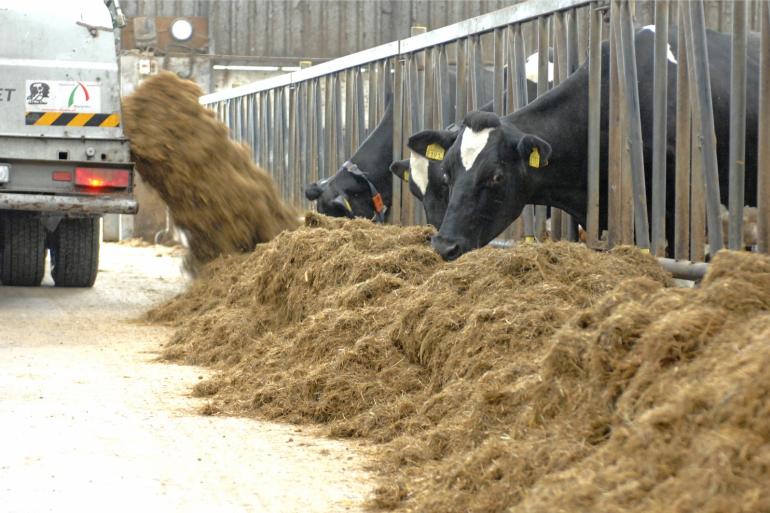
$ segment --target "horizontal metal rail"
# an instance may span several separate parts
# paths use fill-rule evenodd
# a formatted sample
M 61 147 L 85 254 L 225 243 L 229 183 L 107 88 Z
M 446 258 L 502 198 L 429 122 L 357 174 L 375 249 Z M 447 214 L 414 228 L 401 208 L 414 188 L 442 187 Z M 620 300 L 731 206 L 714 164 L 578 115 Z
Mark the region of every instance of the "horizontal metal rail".
M 482 34 L 513 24 L 530 20 L 559 11 L 588 5 L 591 0 L 539 0 L 535 2 L 524 2 L 405 39 L 395 41 L 332 60 L 307 68 L 242 86 L 205 95 L 200 98 L 200 103 L 205 105 L 289 85 L 324 76 L 385 59 L 405 55 L 443 44 L 452 42 L 465 37 Z

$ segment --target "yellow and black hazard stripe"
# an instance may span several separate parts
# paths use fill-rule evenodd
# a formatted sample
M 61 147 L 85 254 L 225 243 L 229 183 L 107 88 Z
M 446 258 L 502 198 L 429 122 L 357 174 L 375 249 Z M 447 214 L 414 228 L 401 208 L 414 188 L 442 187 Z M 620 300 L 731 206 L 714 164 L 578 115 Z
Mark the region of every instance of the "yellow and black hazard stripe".
M 26 112 L 25 125 L 44 126 L 64 126 L 87 127 L 118 127 L 120 124 L 120 115 L 116 113 L 109 114 L 103 113 L 80 113 L 58 112 Z

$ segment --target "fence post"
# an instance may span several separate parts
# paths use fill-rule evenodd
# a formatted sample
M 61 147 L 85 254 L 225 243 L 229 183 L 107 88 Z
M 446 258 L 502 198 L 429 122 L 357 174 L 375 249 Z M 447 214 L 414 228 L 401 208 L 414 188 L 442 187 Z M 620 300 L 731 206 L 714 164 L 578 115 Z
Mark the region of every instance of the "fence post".
M 589 64 L 589 83 L 588 152 L 588 197 L 586 226 L 587 234 L 587 242 L 590 248 L 598 245 L 599 235 L 600 161 L 601 96 L 601 50 L 602 28 L 602 13 L 597 8 L 597 3 L 592 3 L 589 8 L 590 9 L 588 54 Z
M 722 228 L 720 214 L 720 196 L 716 149 L 716 139 L 714 131 L 714 120 L 711 91 L 708 51 L 706 40 L 705 24 L 702 0 L 690 2 L 690 16 L 692 36 L 694 59 L 693 65 L 696 79 L 697 100 L 702 128 L 702 135 L 701 148 L 704 167 L 704 175 L 706 186 L 708 237 L 709 249 L 712 256 L 723 247 Z
M 760 93 L 759 120 L 760 118 L 758 141 L 759 150 L 758 167 L 758 243 L 759 251 L 770 252 L 770 127 L 768 127 L 768 119 L 770 119 L 770 5 L 765 1 L 760 6 L 761 24 Z
M 624 89 L 626 114 L 628 122 L 628 148 L 630 155 L 633 194 L 634 198 L 634 209 L 636 245 L 644 249 L 649 249 L 649 229 L 647 213 L 647 201 L 644 168 L 638 85 L 636 65 L 634 33 L 629 4 L 623 2 L 620 13 L 620 21 L 622 64 L 621 82 Z
M 666 248 L 666 199 L 667 143 L 668 73 L 668 0 L 659 0 L 655 5 L 655 35 L 654 68 L 653 114 L 652 192 L 652 253 L 657 256 L 665 256 Z
M 746 128 L 746 48 L 747 44 L 746 17 L 746 2 L 732 2 L 733 21 L 732 30 L 732 43 L 730 109 L 729 172 L 730 176 L 729 195 L 729 233 L 728 240 L 729 248 L 734 250 L 741 249 L 743 245 L 743 215 L 745 184 L 745 150 Z

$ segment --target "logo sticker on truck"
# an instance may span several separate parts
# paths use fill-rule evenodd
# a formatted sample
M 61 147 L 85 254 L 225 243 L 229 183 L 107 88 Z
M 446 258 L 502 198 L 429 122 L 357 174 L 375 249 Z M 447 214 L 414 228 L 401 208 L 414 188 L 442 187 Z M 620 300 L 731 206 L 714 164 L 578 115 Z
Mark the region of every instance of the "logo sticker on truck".
M 36 80 L 26 82 L 27 90 L 25 124 L 37 126 L 115 127 L 120 126 L 120 118 L 118 113 L 101 113 L 101 84 L 97 82 L 71 81 L 48 81 Z
M 97 82 L 45 80 L 27 80 L 26 85 L 27 92 L 26 101 L 27 111 L 88 113 L 99 113 L 101 109 L 101 84 Z

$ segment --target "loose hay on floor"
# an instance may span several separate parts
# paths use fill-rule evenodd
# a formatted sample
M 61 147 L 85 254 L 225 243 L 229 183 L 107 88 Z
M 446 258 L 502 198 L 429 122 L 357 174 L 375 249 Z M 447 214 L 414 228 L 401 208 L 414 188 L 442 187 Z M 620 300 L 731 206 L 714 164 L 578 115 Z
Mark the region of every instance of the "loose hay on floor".
M 193 270 L 221 255 L 252 251 L 257 243 L 269 240 L 285 229 L 293 229 L 298 226 L 296 211 L 281 201 L 271 177 L 252 163 L 250 152 L 246 146 L 230 140 L 227 127 L 216 120 L 212 112 L 199 104 L 198 99 L 203 93 L 194 82 L 183 80 L 172 73 L 164 72 L 147 79 L 124 101 L 122 111 L 126 133 L 130 140 L 137 170 L 145 181 L 158 192 L 171 211 L 175 224 L 187 231 L 190 247 L 189 267 Z
M 215 260 L 186 294 L 152 312 L 150 317 L 176 323 L 177 332 L 165 355 L 172 360 L 214 366 L 220 375 L 195 387 L 196 394 L 211 398 L 207 410 L 326 425 L 332 435 L 363 437 L 381 444 L 383 482 L 372 505 L 409 511 L 486 512 L 523 511 L 770 511 L 767 483 L 770 457 L 770 257 L 725 251 L 717 255 L 700 289 L 669 289 L 669 279 L 652 258 L 628 247 L 600 254 L 572 244 L 523 245 L 513 250 L 482 249 L 446 265 L 426 245 L 429 229 L 375 226 L 365 221 L 341 221 L 310 215 L 304 229 L 284 233 L 252 254 Z

